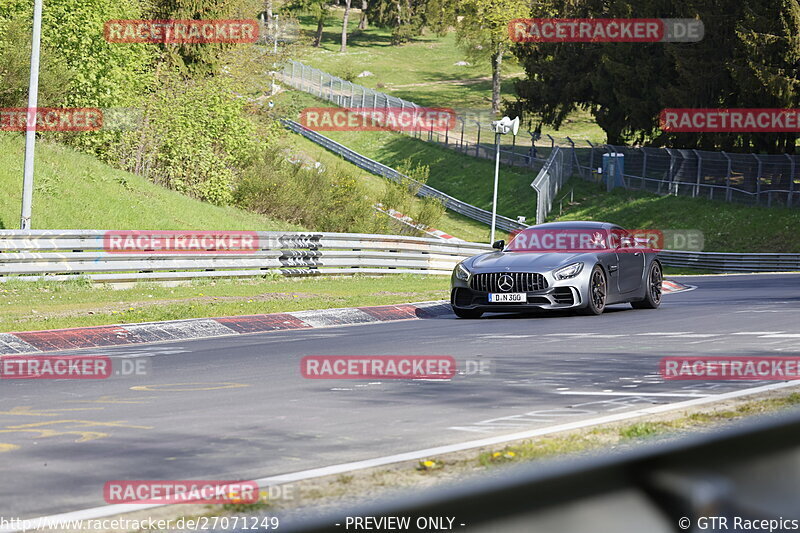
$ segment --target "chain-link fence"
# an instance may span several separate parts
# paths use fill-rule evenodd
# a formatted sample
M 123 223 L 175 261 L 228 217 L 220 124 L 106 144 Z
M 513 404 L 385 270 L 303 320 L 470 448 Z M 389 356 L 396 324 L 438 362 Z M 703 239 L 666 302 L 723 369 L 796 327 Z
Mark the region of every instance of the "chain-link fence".
M 731 153 L 681 149 L 615 146 L 537 134 L 529 131 L 514 136 L 502 136 L 500 155 L 503 164 L 529 168 L 539 173 L 556 147 L 560 148 L 561 155 L 550 164 L 548 175 L 556 175 L 552 165 L 569 165 L 564 171 L 558 171 L 559 185 L 575 173 L 584 179 L 600 182 L 608 169 L 603 166 L 614 157 L 614 173 L 619 175 L 619 183 L 605 179 L 609 187 L 618 186 L 661 194 L 681 195 L 751 205 L 800 207 L 800 156 L 788 155 L 735 154 Z M 289 61 L 279 74 L 286 84 L 332 102 L 342 107 L 355 108 L 386 108 L 417 109 L 423 106 L 348 81 L 296 61 Z M 446 131 L 414 130 L 405 132 L 416 138 L 441 145 L 479 158 L 494 159 L 496 152 L 490 114 L 459 111 L 455 128 Z

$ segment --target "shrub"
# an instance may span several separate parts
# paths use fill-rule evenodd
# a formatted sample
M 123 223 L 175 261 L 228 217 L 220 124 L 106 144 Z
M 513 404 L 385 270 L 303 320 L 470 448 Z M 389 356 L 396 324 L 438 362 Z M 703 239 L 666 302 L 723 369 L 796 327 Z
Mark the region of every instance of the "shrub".
M 114 156 L 125 169 L 144 176 L 155 182 L 176 190 L 216 204 L 227 204 L 231 202 L 234 182 L 240 171 L 256 157 L 258 142 L 254 122 L 244 113 L 245 101 L 235 95 L 228 81 L 220 77 L 190 80 L 175 76 L 165 76 L 160 88 L 142 102 L 143 120 L 139 129 L 124 133 Z
M 248 210 L 302 225 L 318 231 L 380 233 L 388 229 L 388 218 L 374 210 L 372 203 L 362 185 L 344 169 L 339 167 L 321 170 L 290 164 L 277 148 L 266 148 L 259 159 L 244 172 L 244 176 L 238 181 L 234 196 L 236 204 Z

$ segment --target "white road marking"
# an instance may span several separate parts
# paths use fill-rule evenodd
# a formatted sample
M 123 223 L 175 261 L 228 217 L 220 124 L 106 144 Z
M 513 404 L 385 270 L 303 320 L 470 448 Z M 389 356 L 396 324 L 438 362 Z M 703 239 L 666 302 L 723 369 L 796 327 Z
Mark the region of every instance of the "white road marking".
M 636 418 L 715 402 L 800 385 L 796 382 L 783 382 L 769 385 L 699 398 L 671 404 L 664 404 L 626 412 L 531 430 L 402 453 L 301 471 L 254 480 L 261 488 L 287 483 L 339 474 L 402 462 L 433 457 L 439 455 L 508 443 L 513 441 L 532 438 L 550 434 Z M 32 519 L 39 520 L 43 523 L 73 520 L 87 520 L 160 507 L 165 504 L 118 504 L 98 507 Z M 0 533 L 16 533 L 19 528 L 0 528 Z
M 684 335 L 693 334 L 693 332 L 651 332 L 647 333 L 639 333 L 634 335 L 641 336 L 677 336 Z
M 786 333 L 782 333 L 780 334 L 774 334 L 762 335 L 758 338 L 800 338 L 800 333 L 794 333 L 790 334 Z
M 559 392 L 559 394 L 566 395 L 577 395 L 600 396 L 641 396 L 664 397 L 703 397 L 714 396 L 713 394 L 691 393 L 658 393 L 636 392 L 609 392 L 605 391 L 601 392 L 581 391 L 572 391 L 568 392 Z M 622 385 L 625 387 L 631 387 L 628 385 Z

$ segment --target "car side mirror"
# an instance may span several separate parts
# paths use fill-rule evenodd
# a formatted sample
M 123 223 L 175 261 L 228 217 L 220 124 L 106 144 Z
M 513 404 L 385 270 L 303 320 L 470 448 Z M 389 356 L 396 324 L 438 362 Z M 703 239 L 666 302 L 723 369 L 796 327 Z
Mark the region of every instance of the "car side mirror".
M 499 250 L 500 250 L 504 249 L 505 245 L 505 241 L 503 240 L 497 240 L 492 244 L 492 248 Z

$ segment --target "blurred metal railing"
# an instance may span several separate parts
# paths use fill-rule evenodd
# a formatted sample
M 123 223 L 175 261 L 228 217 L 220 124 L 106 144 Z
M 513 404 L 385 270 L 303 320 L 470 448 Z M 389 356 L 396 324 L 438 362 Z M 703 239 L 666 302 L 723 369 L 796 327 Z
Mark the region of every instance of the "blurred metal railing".
M 691 436 L 679 435 L 653 443 L 633 443 L 605 453 L 566 454 L 557 460 L 516 463 L 505 468 L 499 466 L 466 479 L 444 481 L 433 487 L 418 487 L 343 508 L 331 506 L 327 511 L 280 523 L 283 530 L 295 533 L 337 533 L 352 527 L 356 517 L 369 517 L 375 524 L 387 518 L 408 520 L 413 531 L 429 529 L 489 533 L 642 533 L 748 531 L 751 523 L 778 533 L 796 530 L 800 496 L 795 488 L 800 484 L 800 412 L 795 410 L 741 423 Z M 443 521 L 446 527 L 424 527 L 431 518 Z
M 403 180 L 414 180 L 389 167 L 364 156 L 341 144 L 292 120 L 282 119 L 282 123 L 288 128 L 295 132 L 300 134 L 351 162 L 357 166 L 374 174 L 379 175 L 396 182 Z M 418 196 L 436 198 L 443 202 L 446 208 L 474 220 L 487 224 L 491 224 L 491 212 L 482 209 L 457 199 L 427 185 L 422 184 L 419 189 Z M 506 217 L 498 215 L 496 223 L 497 227 L 505 231 L 512 231 L 525 228 L 526 225 Z

